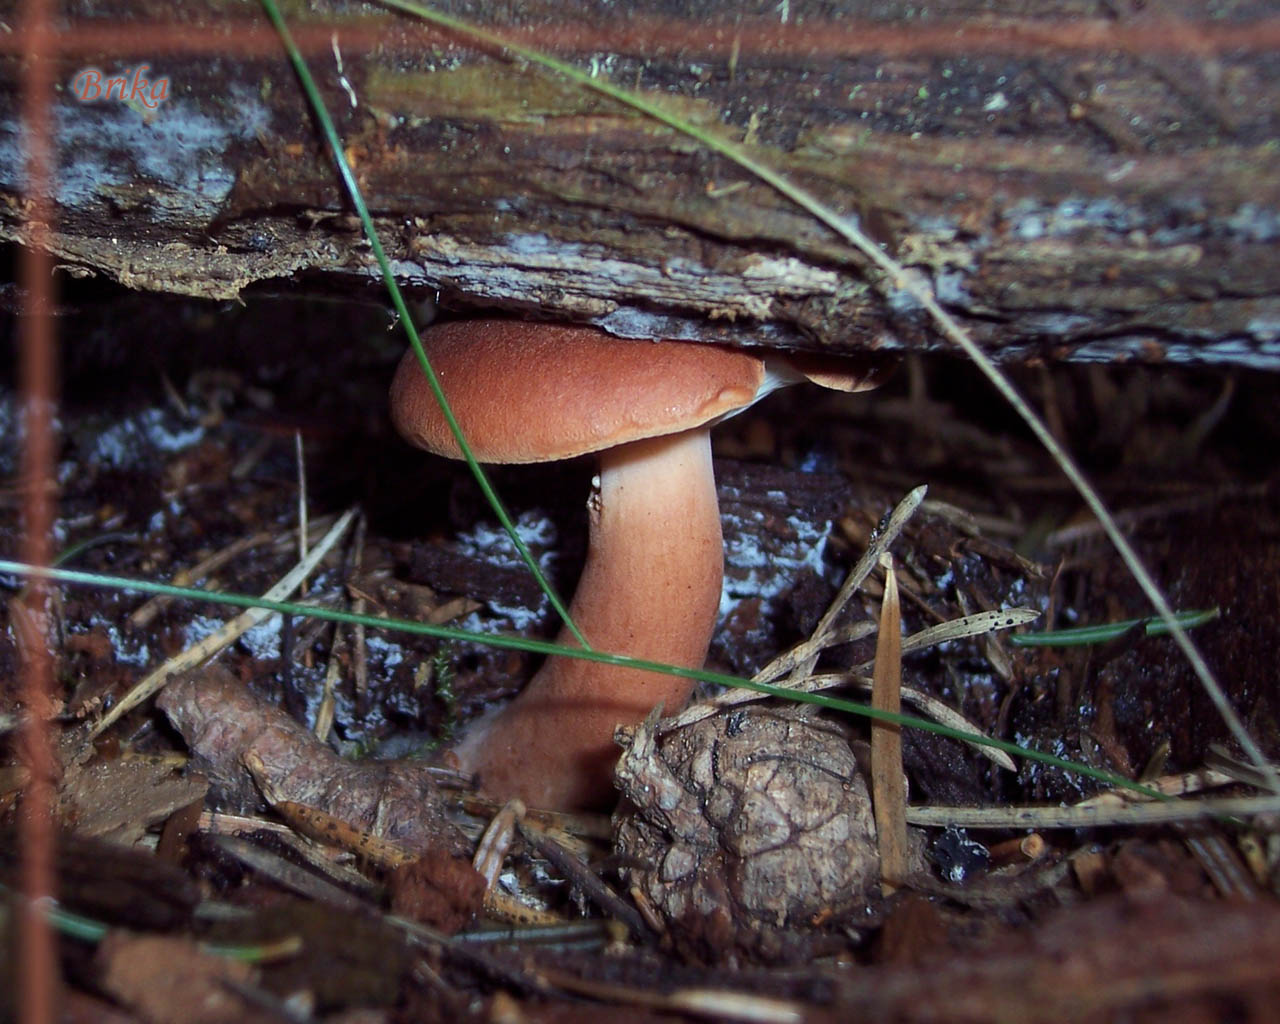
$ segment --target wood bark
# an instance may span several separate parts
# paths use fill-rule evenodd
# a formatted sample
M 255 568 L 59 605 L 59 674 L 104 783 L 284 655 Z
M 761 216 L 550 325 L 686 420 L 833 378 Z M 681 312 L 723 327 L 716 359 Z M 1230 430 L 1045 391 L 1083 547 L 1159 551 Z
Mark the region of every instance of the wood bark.
M 495 5 L 449 0 L 438 7 L 640 92 L 744 149 L 855 221 L 934 291 L 988 349 L 1006 358 L 1165 359 L 1280 367 L 1280 16 L 1263 0 L 1050 0 L 1032 5 L 1021 0 L 809 0 L 641 2 L 515 0 Z M 448 305 L 595 322 L 620 335 L 689 338 L 846 351 L 943 346 L 921 311 L 853 249 L 775 190 L 683 134 L 494 49 L 370 5 L 285 5 L 402 281 Z M 279 42 L 256 6 L 203 0 L 175 7 L 157 0 L 73 0 L 61 8 L 53 106 L 57 153 L 55 254 L 71 270 L 102 273 L 132 287 L 228 299 L 263 281 L 316 275 L 326 291 L 374 284 L 374 266 Z M 0 37 L 0 238 L 26 240 L 20 82 L 27 42 L 20 24 L 6 18 Z M 149 83 L 168 82 L 168 97 L 156 105 L 85 96 L 85 69 L 127 78 L 143 64 Z

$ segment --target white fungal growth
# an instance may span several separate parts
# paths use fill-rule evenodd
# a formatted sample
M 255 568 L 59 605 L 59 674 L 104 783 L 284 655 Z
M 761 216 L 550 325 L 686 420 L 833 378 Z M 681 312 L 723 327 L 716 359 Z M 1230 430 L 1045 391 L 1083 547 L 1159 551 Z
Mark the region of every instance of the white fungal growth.
M 725 515 L 725 576 L 719 608 L 719 617 L 722 622 L 740 601 L 758 597 L 766 607 L 774 600 L 792 589 L 800 575 L 807 571 L 821 576 L 825 573 L 824 554 L 830 531 L 830 522 L 814 523 L 800 516 L 792 516 L 786 521 L 795 539 L 781 551 L 766 552 L 759 539 L 759 525 L 741 521 L 732 515 Z
M 487 560 L 491 564 L 507 568 L 523 567 L 524 563 L 510 537 L 503 528 L 482 521 L 456 537 L 455 546 L 458 553 Z M 520 514 L 515 524 L 517 534 L 525 545 L 534 553 L 539 567 L 544 573 L 548 573 L 556 558 L 553 548 L 557 539 L 555 527 L 549 519 L 533 510 Z M 535 628 L 546 613 L 549 604 L 544 595 L 534 608 L 494 603 L 491 599 L 487 604 L 488 612 L 508 619 L 513 630 L 519 632 Z M 484 632 L 492 628 L 491 622 L 486 623 L 480 613 L 472 613 L 458 624 L 461 629 Z
M 181 451 L 199 442 L 206 433 L 200 426 L 177 425 L 175 418 L 158 408 L 151 408 L 122 420 L 99 432 L 89 457 L 94 463 L 120 469 L 136 467 L 154 451 L 173 452 Z

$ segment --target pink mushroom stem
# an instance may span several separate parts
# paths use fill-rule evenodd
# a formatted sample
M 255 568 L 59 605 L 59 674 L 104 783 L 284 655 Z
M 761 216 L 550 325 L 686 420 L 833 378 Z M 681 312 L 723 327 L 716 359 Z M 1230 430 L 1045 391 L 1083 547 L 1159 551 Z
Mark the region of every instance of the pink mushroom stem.
M 570 607 L 570 614 L 594 649 L 689 667 L 701 667 L 716 623 L 723 573 L 722 536 L 707 427 L 632 442 L 601 452 L 598 490 L 591 497 L 589 553 Z M 511 704 L 473 726 L 455 752 L 466 770 L 477 772 L 483 788 L 542 807 L 581 808 L 604 806 L 615 798 L 610 769 L 618 754 L 612 736 L 617 723 L 638 721 L 660 702 L 671 711 L 684 705 L 693 685 L 687 678 L 552 656 Z M 572 637 L 563 629 L 558 642 L 572 645 Z
M 807 379 L 848 391 L 874 386 L 874 373 L 817 357 L 770 357 L 695 343 L 626 341 L 591 327 L 477 319 L 435 325 L 423 341 L 471 449 L 480 461 L 524 464 L 598 453 L 601 468 L 597 492 L 592 496 L 589 556 L 569 611 L 593 649 L 690 668 L 702 665 L 717 616 L 723 569 L 722 538 L 709 444 L 710 425 L 746 407 L 774 387 Z M 575 809 L 605 805 L 612 800 L 613 728 L 639 722 L 659 703 L 671 714 L 685 703 L 692 687 L 688 679 L 553 656 L 509 707 L 480 718 L 452 752 L 490 795 L 544 807 Z M 391 412 L 401 433 L 415 445 L 455 459 L 463 454 L 411 352 L 398 369 L 391 391 Z

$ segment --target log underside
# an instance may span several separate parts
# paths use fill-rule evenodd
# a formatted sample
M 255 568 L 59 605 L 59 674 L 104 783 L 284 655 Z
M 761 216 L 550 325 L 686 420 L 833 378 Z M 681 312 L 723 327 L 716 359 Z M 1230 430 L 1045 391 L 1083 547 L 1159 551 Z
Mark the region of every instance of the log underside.
M 604 2 L 532 3 L 440 6 L 658 100 L 672 112 L 732 140 L 857 223 L 930 286 L 987 349 L 1005 358 L 1162 359 L 1280 368 L 1280 21 L 1264 2 L 1177 0 L 1158 5 L 1097 0 L 907 3 L 900 0 L 674 5 L 652 0 L 619 10 Z M 402 281 L 445 305 L 595 322 L 618 334 L 849 351 L 941 346 L 913 301 L 868 270 L 865 258 L 777 192 L 686 136 L 542 71 L 369 6 L 286 7 Z M 132 287 L 225 299 L 270 280 L 306 278 L 330 291 L 369 287 L 376 270 L 268 24 L 245 6 L 211 1 L 174 8 L 151 0 L 67 3 L 54 107 L 58 153 L 56 256 L 72 270 L 102 273 Z M 0 237 L 24 242 L 18 81 L 23 41 L 15 32 L 0 55 Z M 115 101 L 79 103 L 71 83 L 89 65 L 110 72 L 143 64 L 170 81 L 170 96 L 153 111 Z

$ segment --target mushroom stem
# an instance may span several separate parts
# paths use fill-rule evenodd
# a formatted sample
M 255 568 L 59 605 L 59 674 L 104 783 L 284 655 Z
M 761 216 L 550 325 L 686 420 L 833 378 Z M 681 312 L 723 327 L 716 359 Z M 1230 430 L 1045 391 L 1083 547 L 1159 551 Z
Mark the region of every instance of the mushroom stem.
M 599 489 L 591 501 L 589 553 L 569 612 L 594 649 L 688 667 L 702 666 L 717 617 L 723 573 L 722 536 L 707 427 L 629 443 L 601 453 Z M 680 709 L 693 689 L 690 679 L 552 656 L 509 706 L 479 721 L 455 751 L 465 770 L 478 772 L 482 789 L 499 798 L 518 797 L 533 806 L 578 810 L 602 806 L 614 800 L 611 768 L 618 754 L 612 739 L 617 724 L 639 722 L 660 701 L 668 713 Z M 572 645 L 571 636 L 562 629 L 558 642 Z

